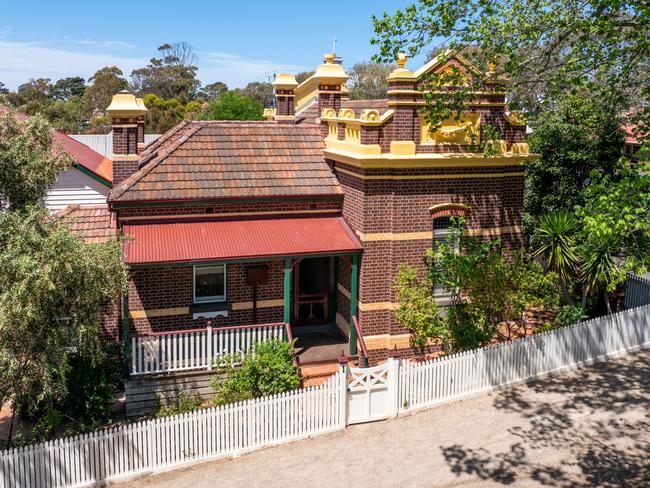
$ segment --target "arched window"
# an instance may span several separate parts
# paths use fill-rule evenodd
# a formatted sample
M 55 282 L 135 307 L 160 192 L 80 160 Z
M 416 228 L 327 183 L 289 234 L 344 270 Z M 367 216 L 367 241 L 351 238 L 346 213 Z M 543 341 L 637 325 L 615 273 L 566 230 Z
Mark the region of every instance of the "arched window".
M 468 209 L 467 205 L 451 203 L 447 203 L 433 206 L 429 209 L 432 219 L 432 227 L 433 233 L 432 246 L 435 250 L 441 244 L 448 242 L 449 237 L 452 233 L 452 226 L 454 217 L 464 218 Z M 451 291 L 437 285 L 434 288 L 434 294 L 436 297 L 443 298 L 451 296 Z M 459 237 L 456 233 L 451 244 L 455 252 L 459 252 Z

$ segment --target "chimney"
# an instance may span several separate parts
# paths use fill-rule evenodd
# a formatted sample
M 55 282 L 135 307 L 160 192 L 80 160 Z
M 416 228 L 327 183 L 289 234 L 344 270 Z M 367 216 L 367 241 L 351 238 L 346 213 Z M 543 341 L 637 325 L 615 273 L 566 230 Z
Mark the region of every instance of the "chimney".
M 314 77 L 318 80 L 318 105 L 319 115 L 325 108 L 333 108 L 338 113 L 341 107 L 341 102 L 343 86 L 347 80 L 348 76 L 340 64 L 335 63 L 335 54 L 329 53 L 324 55 L 324 64 L 317 67 Z
M 276 76 L 273 86 L 275 91 L 276 105 L 275 120 L 279 122 L 290 123 L 295 122 L 295 103 L 294 105 L 295 96 L 294 92 L 298 84 L 293 74 L 281 73 Z
M 106 110 L 110 116 L 113 130 L 113 188 L 138 170 L 139 153 L 144 148 L 144 116 L 147 111 L 142 100 L 125 90 L 113 96 L 111 103 Z

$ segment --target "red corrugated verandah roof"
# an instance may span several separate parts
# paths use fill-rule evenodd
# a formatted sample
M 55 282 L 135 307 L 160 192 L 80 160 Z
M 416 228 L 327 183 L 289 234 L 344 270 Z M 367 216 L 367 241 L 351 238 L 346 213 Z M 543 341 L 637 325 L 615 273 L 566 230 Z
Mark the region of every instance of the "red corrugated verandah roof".
M 307 256 L 311 255 L 352 253 L 361 251 L 363 246 L 341 217 L 315 217 L 305 218 L 167 223 L 128 225 L 123 226 L 123 233 L 126 238 L 124 257 L 126 265 L 137 265 L 194 262 L 218 260 L 236 260 L 286 256 Z

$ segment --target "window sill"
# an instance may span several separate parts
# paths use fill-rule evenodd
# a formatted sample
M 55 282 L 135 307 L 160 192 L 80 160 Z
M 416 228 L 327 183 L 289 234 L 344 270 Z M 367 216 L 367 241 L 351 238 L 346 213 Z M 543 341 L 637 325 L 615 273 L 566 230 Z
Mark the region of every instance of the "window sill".
M 215 302 L 195 303 L 189 306 L 193 319 L 205 318 L 228 317 L 228 306 L 227 302 L 223 301 L 221 302 Z

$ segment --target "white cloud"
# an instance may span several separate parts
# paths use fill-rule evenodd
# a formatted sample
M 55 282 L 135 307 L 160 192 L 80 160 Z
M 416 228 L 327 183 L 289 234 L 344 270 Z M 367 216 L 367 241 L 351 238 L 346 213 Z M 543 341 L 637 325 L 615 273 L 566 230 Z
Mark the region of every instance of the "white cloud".
M 54 80 L 69 76 L 82 76 L 89 79 L 97 70 L 105 66 L 117 66 L 128 76 L 132 69 L 145 65 L 148 60 L 134 57 L 123 57 L 102 53 L 89 53 L 57 48 L 45 47 L 37 43 L 0 41 L 0 80 L 8 87 L 13 89 L 32 78 L 46 77 Z
M 115 65 L 121 69 L 127 78 L 133 69 L 145 66 L 150 58 L 105 53 L 106 48 L 120 49 L 133 47 L 129 43 L 122 41 L 105 41 L 64 39 L 63 43 L 69 46 L 59 47 L 51 47 L 41 42 L 13 42 L 0 40 L 0 79 L 8 88 L 13 89 L 33 78 L 45 77 L 55 80 L 69 76 L 82 76 L 87 79 L 102 67 Z M 294 72 L 304 71 L 313 68 L 297 65 L 278 64 L 268 60 L 247 59 L 235 54 L 220 52 L 198 52 L 198 78 L 205 84 L 223 80 L 229 87 L 242 87 L 251 81 L 264 81 L 266 74 L 276 72 Z M 100 52 L 87 52 L 94 49 Z M 80 48 L 74 49 L 75 43 Z
M 294 73 L 311 69 L 305 66 L 295 65 L 279 64 L 268 60 L 246 59 L 234 54 L 219 52 L 199 52 L 199 78 L 205 83 L 209 83 L 217 81 L 222 81 L 232 88 L 245 86 L 248 82 L 255 81 L 265 81 L 265 75 L 274 72 L 290 72 Z

